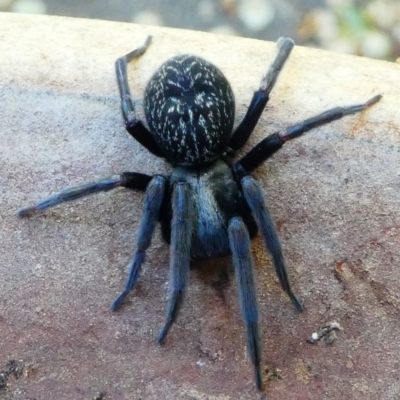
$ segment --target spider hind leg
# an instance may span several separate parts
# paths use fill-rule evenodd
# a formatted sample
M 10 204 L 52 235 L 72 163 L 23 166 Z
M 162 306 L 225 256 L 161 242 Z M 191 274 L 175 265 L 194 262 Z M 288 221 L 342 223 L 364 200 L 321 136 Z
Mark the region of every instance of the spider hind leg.
M 247 346 L 251 361 L 254 367 L 256 383 L 258 390 L 262 390 L 263 385 L 262 381 L 261 364 L 261 350 L 258 325 L 258 306 L 254 273 L 254 264 L 251 251 L 250 238 L 246 226 L 241 217 L 234 217 L 229 222 L 228 232 L 231 251 L 239 295 L 239 300 L 242 317 L 246 325 L 247 341 Z
M 249 175 L 247 175 L 241 179 L 241 185 L 246 200 L 256 220 L 264 240 L 265 245 L 273 259 L 275 269 L 282 287 L 289 296 L 292 302 L 298 311 L 303 311 L 303 306 L 292 290 L 286 268 L 279 238 L 265 202 L 261 187 L 260 186 L 256 179 Z

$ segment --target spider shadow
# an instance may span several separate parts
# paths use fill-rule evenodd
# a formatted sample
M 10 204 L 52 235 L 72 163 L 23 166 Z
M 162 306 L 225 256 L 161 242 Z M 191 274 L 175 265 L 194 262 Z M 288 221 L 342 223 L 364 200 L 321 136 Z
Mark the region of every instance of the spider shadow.
M 230 255 L 217 258 L 204 260 L 197 260 L 192 263 L 191 269 L 201 281 L 212 288 L 223 304 L 226 304 L 226 290 L 229 289 L 234 272 Z

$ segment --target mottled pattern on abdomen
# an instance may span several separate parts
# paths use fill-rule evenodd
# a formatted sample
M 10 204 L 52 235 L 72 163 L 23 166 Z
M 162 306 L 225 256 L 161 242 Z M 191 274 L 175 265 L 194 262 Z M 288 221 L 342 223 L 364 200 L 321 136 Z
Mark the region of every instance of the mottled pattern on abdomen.
M 219 69 L 204 59 L 189 55 L 183 55 L 172 58 L 162 65 L 153 76 L 146 87 L 144 101 L 144 109 L 146 118 L 150 131 L 170 162 L 181 165 L 197 165 L 214 160 L 222 154 L 227 145 L 232 133 L 234 120 L 235 104 L 233 92 L 228 81 Z

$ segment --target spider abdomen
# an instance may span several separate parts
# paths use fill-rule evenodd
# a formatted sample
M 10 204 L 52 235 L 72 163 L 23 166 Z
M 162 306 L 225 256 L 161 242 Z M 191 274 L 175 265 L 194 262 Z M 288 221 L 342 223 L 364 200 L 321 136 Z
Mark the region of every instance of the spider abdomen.
M 168 160 L 174 164 L 187 165 L 199 165 L 214 160 L 224 152 L 231 136 L 234 122 L 235 104 L 233 92 L 228 81 L 219 69 L 209 62 L 199 57 L 188 55 L 182 55 L 173 58 L 164 63 L 155 73 L 146 87 L 144 99 L 144 110 L 149 128 L 157 143 L 164 153 Z

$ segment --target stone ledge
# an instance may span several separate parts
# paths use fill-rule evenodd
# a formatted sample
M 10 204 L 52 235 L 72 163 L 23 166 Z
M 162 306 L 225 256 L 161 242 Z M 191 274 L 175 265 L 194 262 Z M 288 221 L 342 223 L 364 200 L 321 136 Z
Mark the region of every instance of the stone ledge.
M 205 272 L 194 270 L 182 312 L 164 347 L 159 347 L 153 340 L 164 319 L 169 249 L 155 236 L 139 286 L 123 309 L 114 315 L 107 309 L 123 284 L 141 212 L 142 194 L 120 190 L 54 209 L 42 215 L 19 221 L 13 214 L 16 209 L 65 186 L 126 170 L 168 174 L 169 166 L 149 154 L 126 135 L 122 125 L 114 73 L 114 60 L 143 42 L 148 33 L 155 37 L 149 52 L 130 67 L 132 90 L 140 96 L 150 75 L 163 60 L 180 53 L 194 53 L 210 60 L 221 68 L 230 81 L 236 96 L 238 118 L 244 115 L 250 99 L 276 51 L 274 43 L 147 26 L 78 19 L 0 14 L 0 134 L 1 218 L 0 240 L 3 249 L 0 266 L 0 371 L 5 371 L 15 359 L 25 372 L 20 376 L 9 374 L 6 396 L 13 399 L 90 399 L 105 393 L 104 399 L 254 399 L 256 395 L 251 367 L 247 361 L 234 281 L 221 293 L 211 269 L 222 261 L 204 263 Z M 354 398 L 385 399 L 400 396 L 398 379 L 400 254 L 399 146 L 400 136 L 399 97 L 400 65 L 297 47 L 289 59 L 263 116 L 246 149 L 275 130 L 335 106 L 362 102 L 380 92 L 384 100 L 366 112 L 331 124 L 290 143 L 257 171 L 278 226 L 293 285 L 307 309 L 298 316 L 280 289 L 260 239 L 252 242 L 257 266 L 265 366 L 280 371 L 281 379 L 268 381 L 268 399 L 349 399 Z M 305 340 L 320 326 L 336 319 L 344 328 L 333 345 L 309 345 Z

